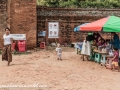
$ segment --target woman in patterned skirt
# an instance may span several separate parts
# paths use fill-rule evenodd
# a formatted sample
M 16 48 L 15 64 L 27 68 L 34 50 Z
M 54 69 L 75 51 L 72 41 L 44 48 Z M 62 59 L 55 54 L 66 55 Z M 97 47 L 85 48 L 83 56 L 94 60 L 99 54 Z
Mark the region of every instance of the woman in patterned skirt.
M 5 29 L 5 34 L 3 36 L 4 42 L 4 46 L 2 52 L 2 61 L 6 60 L 7 62 L 8 60 L 8 67 L 11 61 L 12 63 L 12 58 L 11 45 L 13 41 L 13 39 L 11 35 L 10 34 L 10 29 L 8 28 Z

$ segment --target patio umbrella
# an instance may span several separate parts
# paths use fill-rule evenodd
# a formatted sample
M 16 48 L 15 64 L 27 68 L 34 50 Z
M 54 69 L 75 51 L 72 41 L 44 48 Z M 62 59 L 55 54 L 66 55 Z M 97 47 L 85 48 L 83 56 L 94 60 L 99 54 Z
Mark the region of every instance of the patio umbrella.
M 80 31 L 102 31 L 103 30 L 105 32 L 120 32 L 120 18 L 115 16 L 108 16 L 110 17 L 103 18 L 99 20 L 92 22 L 86 25 L 80 27 Z
M 74 28 L 74 32 L 76 32 L 81 31 L 79 29 L 80 27 L 88 24 L 89 23 L 86 23 L 82 24 Z
M 109 18 L 103 27 L 103 31 L 106 32 L 120 32 L 120 18 L 115 16 L 110 16 Z

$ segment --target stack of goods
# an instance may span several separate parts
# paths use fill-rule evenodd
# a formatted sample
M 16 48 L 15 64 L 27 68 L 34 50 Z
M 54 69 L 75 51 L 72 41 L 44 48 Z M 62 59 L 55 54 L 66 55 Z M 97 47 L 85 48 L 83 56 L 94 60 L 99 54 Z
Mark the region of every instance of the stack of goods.
M 109 52 L 109 56 L 114 56 L 113 51 L 111 49 Z
M 107 52 L 106 48 L 102 48 L 102 53 L 107 53 Z

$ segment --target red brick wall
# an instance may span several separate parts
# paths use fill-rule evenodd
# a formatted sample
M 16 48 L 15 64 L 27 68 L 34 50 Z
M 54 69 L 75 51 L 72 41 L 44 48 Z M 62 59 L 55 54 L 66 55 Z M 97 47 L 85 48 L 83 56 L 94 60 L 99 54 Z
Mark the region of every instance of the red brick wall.
M 1 6 L 0 11 L 0 49 L 2 49 L 3 45 L 3 38 L 2 38 L 5 31 L 4 29 L 7 27 L 7 21 L 6 23 L 7 14 L 6 16 L 7 8 L 6 7 L 7 3 L 6 5 L 6 0 L 0 0 L 0 8 Z
M 11 33 L 14 34 L 26 34 L 27 36 L 27 46 L 28 48 L 35 47 L 36 45 L 36 0 L 11 0 L 10 13 L 10 19 L 11 17 L 10 21 L 10 25 Z

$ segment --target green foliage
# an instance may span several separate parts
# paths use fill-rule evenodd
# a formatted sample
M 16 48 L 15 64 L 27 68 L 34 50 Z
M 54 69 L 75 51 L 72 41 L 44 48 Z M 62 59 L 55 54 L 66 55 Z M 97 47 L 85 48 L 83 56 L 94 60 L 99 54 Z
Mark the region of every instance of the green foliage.
M 37 5 L 40 6 L 56 7 L 64 7 L 75 8 L 79 7 L 77 8 L 120 8 L 120 0 L 37 0 Z

